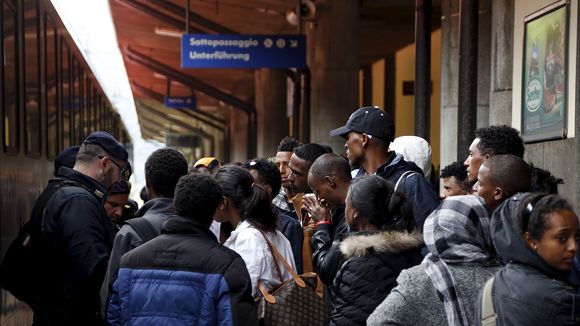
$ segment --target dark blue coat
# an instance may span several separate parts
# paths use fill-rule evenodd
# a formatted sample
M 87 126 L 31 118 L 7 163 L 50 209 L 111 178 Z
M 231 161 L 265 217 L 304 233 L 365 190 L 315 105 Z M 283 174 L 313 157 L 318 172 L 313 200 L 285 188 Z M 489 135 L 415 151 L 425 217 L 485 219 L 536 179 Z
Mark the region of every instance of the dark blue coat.
M 221 245 L 207 226 L 202 226 L 192 219 L 174 215 L 165 222 L 162 229 L 162 235 L 130 251 L 122 257 L 118 277 L 114 284 L 107 312 L 107 321 L 114 325 L 257 325 L 257 318 L 254 300 L 251 295 L 251 281 L 243 260 L 237 253 Z
M 416 173 L 407 177 L 400 181 L 397 191 L 405 193 L 407 199 L 412 206 L 413 215 L 418 229 L 422 232 L 425 220 L 435 208 L 439 207 L 440 201 L 439 197 L 432 186 L 423 175 L 422 171 L 415 163 L 403 160 L 402 155 L 393 154 L 389 160 L 379 167 L 376 174 L 386 179 L 395 185 L 401 176 L 407 171 L 412 171 Z
M 99 289 L 104 277 L 113 241 L 113 227 L 104 209 L 106 190 L 103 186 L 91 178 L 70 168 L 62 167 L 59 171 L 59 177 L 75 181 L 83 187 L 64 187 L 55 192 L 45 206 L 41 228 L 43 235 L 47 238 L 46 254 L 51 263 L 42 273 L 47 285 L 40 295 L 39 306 L 34 309 L 34 322 L 40 324 L 79 324 L 88 325 L 101 323 L 100 310 Z

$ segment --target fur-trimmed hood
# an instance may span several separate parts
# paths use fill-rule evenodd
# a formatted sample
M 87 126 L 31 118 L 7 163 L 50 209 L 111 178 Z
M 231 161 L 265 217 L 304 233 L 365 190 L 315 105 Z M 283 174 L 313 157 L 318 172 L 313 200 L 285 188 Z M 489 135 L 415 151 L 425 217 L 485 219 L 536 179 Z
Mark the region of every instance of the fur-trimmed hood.
M 366 255 L 371 248 L 378 253 L 392 253 L 397 254 L 411 249 L 420 247 L 424 245 L 423 235 L 420 232 L 416 231 L 410 233 L 397 231 L 380 231 L 371 233 L 367 232 L 356 233 L 345 238 L 340 244 L 340 252 L 348 259 L 354 257 L 361 257 Z

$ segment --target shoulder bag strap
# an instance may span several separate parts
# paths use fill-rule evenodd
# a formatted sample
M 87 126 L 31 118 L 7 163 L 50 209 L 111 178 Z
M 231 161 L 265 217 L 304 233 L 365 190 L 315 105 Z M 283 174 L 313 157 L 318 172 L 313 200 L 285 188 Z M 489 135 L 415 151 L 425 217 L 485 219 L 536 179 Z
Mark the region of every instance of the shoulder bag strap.
M 413 171 L 406 171 L 400 176 L 395 185 L 394 190 L 394 191 L 398 191 L 399 184 L 403 181 L 403 184 L 407 177 L 408 177 L 415 174 L 419 174 L 417 172 Z
M 281 271 L 279 267 L 278 260 L 275 254 L 274 255 L 274 250 L 273 245 L 269 240 L 265 234 L 260 230 L 259 230 L 262 235 L 266 241 L 271 252 L 274 263 L 275 268 L 280 282 L 283 283 L 284 281 Z
M 292 268 L 286 260 L 280 253 L 272 242 L 268 239 L 264 233 L 260 230 L 261 233 L 265 239 L 272 253 L 273 253 L 275 264 L 277 266 L 276 260 L 280 261 L 291 275 L 295 282 L 295 283 L 301 287 L 305 287 L 306 285 L 304 281 L 297 275 L 296 271 L 292 269 Z M 281 282 L 285 282 L 284 281 L 281 276 L 280 278 Z
M 493 277 L 487 281 L 484 287 L 482 298 L 482 305 L 481 310 L 482 308 L 481 325 L 484 326 L 493 326 L 497 325 L 497 315 L 494 309 L 492 297 L 492 289 L 494 281 L 494 277 Z
M 154 238 L 159 235 L 159 232 L 155 229 L 150 221 L 143 217 L 137 217 L 139 218 L 134 218 L 124 221 L 125 224 L 129 224 L 136 232 L 144 243 Z

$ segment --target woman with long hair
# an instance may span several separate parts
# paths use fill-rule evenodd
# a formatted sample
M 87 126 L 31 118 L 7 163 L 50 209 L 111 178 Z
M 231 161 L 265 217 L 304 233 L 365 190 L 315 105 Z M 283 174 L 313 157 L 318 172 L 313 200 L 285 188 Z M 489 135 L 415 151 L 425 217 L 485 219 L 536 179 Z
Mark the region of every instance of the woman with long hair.
M 213 219 L 219 222 L 229 221 L 233 225 L 234 229 L 224 245 L 238 253 L 244 260 L 248 269 L 252 283 L 252 295 L 256 297 L 260 296 L 259 283 L 262 281 L 268 291 L 292 277 L 271 251 L 265 238 L 268 238 L 295 271 L 295 264 L 290 243 L 281 232 L 277 231 L 277 217 L 273 211 L 270 199 L 266 191 L 254 183 L 252 175 L 245 169 L 235 166 L 226 166 L 221 168 L 216 172 L 215 177 L 224 194 L 223 199 Z
M 422 259 L 421 249 L 424 245 L 422 235 L 415 227 L 415 223 L 403 195 L 394 191 L 394 187 L 383 178 L 372 175 L 353 180 L 347 195 L 345 213 L 347 222 L 353 233 L 334 244 L 332 250 L 339 250 L 344 260 L 334 279 L 332 289 L 332 300 L 331 325 L 364 325 L 369 314 L 373 312 L 377 305 L 383 301 L 396 284 L 396 279 L 401 271 L 420 263 Z

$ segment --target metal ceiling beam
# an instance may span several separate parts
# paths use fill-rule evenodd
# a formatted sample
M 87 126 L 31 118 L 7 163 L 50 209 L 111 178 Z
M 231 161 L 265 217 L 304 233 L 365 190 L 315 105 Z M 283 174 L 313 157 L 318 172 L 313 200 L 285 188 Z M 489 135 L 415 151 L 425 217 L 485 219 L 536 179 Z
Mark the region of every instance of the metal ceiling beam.
M 166 137 L 158 130 L 156 130 L 147 126 L 143 125 L 141 125 L 142 127 L 142 129 L 146 130 L 148 133 L 160 138 L 163 139 Z M 147 119 L 144 119 L 144 122 L 147 122 Z
M 189 12 L 190 24 L 193 22 L 214 32 L 220 34 L 238 34 L 237 32 L 229 28 L 208 19 L 190 10 Z M 183 19 L 179 26 L 185 26 L 185 8 L 181 6 L 175 4 L 168 1 L 160 0 L 149 0 L 149 2 L 154 4 Z
M 157 10 L 146 5 L 140 3 L 136 1 L 128 0 L 117 0 L 118 3 L 153 17 L 163 22 L 181 30 L 183 28 L 183 24 L 176 19 Z M 196 33 L 204 34 L 208 31 L 203 31 L 197 28 L 193 28 L 192 31 Z
M 226 123 L 226 121 L 211 115 L 197 108 L 186 109 L 191 110 L 201 116 L 193 115 L 190 111 L 180 110 L 180 112 L 184 113 L 219 130 L 223 130 Z M 163 95 L 154 91 L 131 80 L 131 83 L 137 92 L 144 96 L 145 96 L 160 103 L 164 103 Z M 207 119 L 211 119 L 221 124 L 219 125 Z
M 160 112 L 141 102 L 139 104 L 141 108 L 145 111 L 155 115 L 160 118 L 168 121 L 176 125 L 192 131 L 194 133 L 196 133 L 205 138 L 209 139 L 211 144 L 210 147 L 212 154 L 215 150 L 215 140 L 214 136 L 201 129 L 193 127 L 189 124 L 183 122 Z
M 247 113 L 255 113 L 256 110 L 253 104 L 223 91 L 194 77 L 177 70 L 158 61 L 133 49 L 129 45 L 125 52 L 130 60 L 166 76 L 185 85 L 191 86 L 192 88 L 240 109 Z
M 237 97 L 227 93 L 196 78 L 188 75 L 161 63 L 128 47 L 124 50 L 128 59 L 143 66 L 166 76 L 185 85 L 187 85 L 199 91 L 233 106 L 241 110 L 247 114 L 248 118 L 247 141 L 247 157 L 251 158 L 256 156 L 257 134 L 257 113 L 254 105 Z

